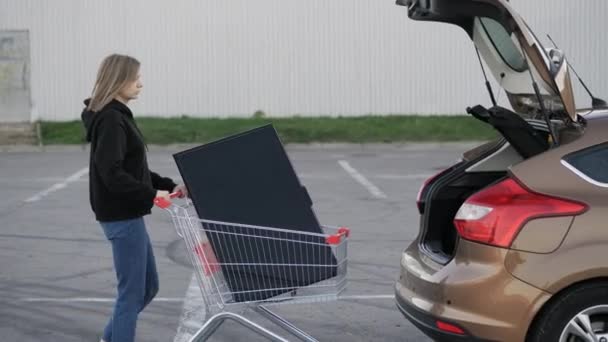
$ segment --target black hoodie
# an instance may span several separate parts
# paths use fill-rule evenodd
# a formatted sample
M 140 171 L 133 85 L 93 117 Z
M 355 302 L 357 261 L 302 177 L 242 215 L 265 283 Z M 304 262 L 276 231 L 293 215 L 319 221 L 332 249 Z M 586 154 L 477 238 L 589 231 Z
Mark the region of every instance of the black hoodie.
M 150 214 L 156 193 L 155 189 L 171 191 L 177 186 L 170 178 L 164 178 L 149 170 L 146 155 L 146 146 L 129 108 L 118 100 L 113 100 L 98 112 L 89 111 L 85 108 L 82 113 L 82 120 L 86 129 L 86 140 L 91 143 L 89 175 L 90 203 L 98 221 L 113 221 L 131 219 Z M 85 100 L 87 106 L 90 100 Z

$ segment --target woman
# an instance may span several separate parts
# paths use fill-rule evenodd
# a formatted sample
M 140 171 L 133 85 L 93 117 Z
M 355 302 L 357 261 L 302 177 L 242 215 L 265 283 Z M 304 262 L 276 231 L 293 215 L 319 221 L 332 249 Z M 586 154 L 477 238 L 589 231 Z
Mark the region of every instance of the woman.
M 89 176 L 90 200 L 92 208 L 107 238 L 111 242 L 115 269 L 118 282 L 117 287 L 117 298 L 112 316 L 104 330 L 102 341 L 111 342 L 134 342 L 138 314 L 149 304 L 158 291 L 158 277 L 152 248 L 143 218 L 144 215 L 150 214 L 154 198 L 159 197 L 169 198 L 169 191 L 181 193 L 183 197 L 187 194 L 184 185 L 177 186 L 170 178 L 164 178 L 149 170 L 146 157 L 146 146 L 127 103 L 137 98 L 142 88 L 139 71 L 140 62 L 129 56 L 113 54 L 105 58 L 101 64 L 91 98 L 85 101 L 86 108 L 83 110 L 82 117 L 87 133 L 87 141 L 91 142 Z

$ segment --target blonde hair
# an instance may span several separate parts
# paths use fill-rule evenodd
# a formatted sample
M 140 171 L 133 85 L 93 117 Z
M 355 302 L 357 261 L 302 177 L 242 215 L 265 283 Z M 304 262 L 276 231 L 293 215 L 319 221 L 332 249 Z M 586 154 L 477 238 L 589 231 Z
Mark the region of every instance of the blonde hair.
M 92 93 L 91 99 L 87 109 L 95 112 L 99 111 L 115 98 L 123 87 L 130 82 L 136 80 L 140 65 L 140 62 L 136 59 L 127 55 L 113 54 L 105 57 L 99 68 L 96 81 Z

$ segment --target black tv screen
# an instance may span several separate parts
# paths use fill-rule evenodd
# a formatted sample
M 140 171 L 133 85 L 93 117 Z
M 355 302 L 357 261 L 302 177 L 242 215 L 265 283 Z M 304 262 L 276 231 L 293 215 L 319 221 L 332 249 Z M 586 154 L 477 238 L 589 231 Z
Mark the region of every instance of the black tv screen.
M 336 260 L 331 250 L 322 237 L 299 234 L 297 232 L 323 233 L 312 207 L 312 202 L 305 188 L 300 182 L 284 148 L 273 126 L 267 125 L 175 154 L 174 158 L 197 213 L 201 219 L 283 229 L 294 233 L 287 233 L 270 230 L 203 223 L 206 234 L 236 302 L 262 300 L 333 277 L 337 270 Z

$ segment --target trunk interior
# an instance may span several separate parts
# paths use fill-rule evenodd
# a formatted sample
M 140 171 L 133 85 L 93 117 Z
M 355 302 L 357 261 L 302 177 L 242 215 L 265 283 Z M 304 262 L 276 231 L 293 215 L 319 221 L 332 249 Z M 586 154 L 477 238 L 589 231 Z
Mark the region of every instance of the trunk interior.
M 425 251 L 433 257 L 436 261 L 444 264 L 451 260 L 455 250 L 458 239 L 458 235 L 453 222 L 455 216 L 460 207 L 469 196 L 490 184 L 506 176 L 506 171 L 467 173 L 463 170 L 466 168 L 458 168 L 437 180 L 432 189 L 426 207 L 428 208 L 422 218 L 422 224 L 428 228 L 422 238 L 422 243 Z

